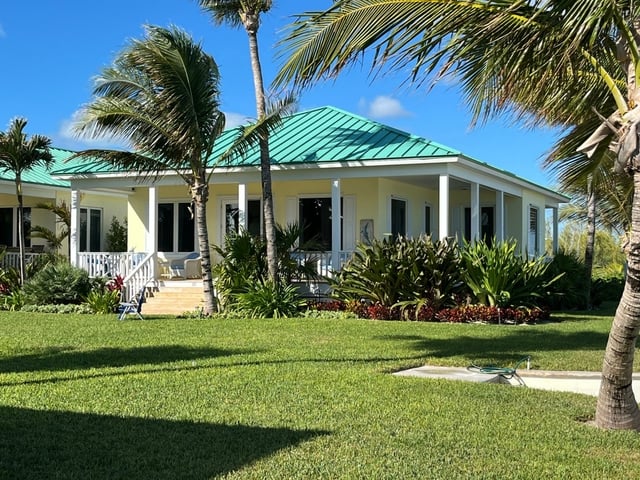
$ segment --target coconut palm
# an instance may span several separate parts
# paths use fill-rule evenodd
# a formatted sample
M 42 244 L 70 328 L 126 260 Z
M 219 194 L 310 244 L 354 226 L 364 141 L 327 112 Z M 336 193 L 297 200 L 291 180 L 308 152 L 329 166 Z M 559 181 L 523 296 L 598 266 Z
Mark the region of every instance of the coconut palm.
M 25 276 L 25 247 L 24 212 L 22 181 L 22 174 L 40 165 L 47 167 L 53 162 L 53 157 L 49 150 L 51 142 L 49 138 L 39 135 L 32 135 L 29 139 L 24 132 L 27 122 L 25 118 L 15 118 L 10 124 L 7 132 L 0 132 L 0 170 L 13 173 L 18 203 L 18 236 L 20 263 L 19 261 L 20 282 L 24 284 Z
M 194 209 L 201 261 L 206 314 L 213 312 L 215 303 L 212 282 L 210 246 L 206 221 L 206 207 L 209 196 L 209 181 L 215 165 L 211 155 L 216 140 L 224 129 L 225 118 L 219 107 L 219 72 L 215 61 L 184 32 L 174 27 L 168 29 L 147 25 L 145 39 L 132 41 L 117 57 L 111 67 L 104 69 L 96 81 L 93 100 L 83 108 L 76 130 L 79 135 L 92 138 L 108 137 L 121 139 L 135 148 L 134 152 L 111 150 L 85 150 L 78 155 L 98 159 L 118 167 L 136 171 L 143 177 L 153 178 L 167 171 L 173 171 L 182 178 L 188 187 Z
M 384 68 L 409 72 L 407 80 L 419 86 L 430 80 L 448 77 L 459 82 L 475 121 L 506 113 L 515 119 L 526 119 L 533 125 L 547 123 L 570 125 L 580 124 L 588 107 L 604 105 L 603 94 L 616 106 L 599 114 L 603 121 L 579 149 L 589 156 L 604 148 L 611 147 L 616 150 L 615 168 L 626 172 L 633 178 L 634 196 L 628 254 L 628 276 L 606 349 L 595 423 L 603 428 L 640 430 L 640 413 L 631 388 L 634 350 L 640 326 L 640 282 L 635 280 L 640 274 L 640 157 L 638 150 L 637 126 L 640 121 L 640 91 L 635 84 L 640 72 L 640 4 L 631 0 L 506 0 L 497 2 L 485 0 L 452 1 L 432 0 L 340 0 L 325 12 L 311 12 L 300 15 L 290 27 L 281 47 L 285 61 L 275 81 L 280 85 L 292 82 L 300 87 L 308 86 L 324 78 L 337 75 L 346 67 L 364 58 L 363 53 L 370 50 L 373 70 Z M 623 86 L 616 82 L 618 78 L 624 78 Z
M 267 114 L 267 108 L 257 35 L 260 25 L 260 15 L 270 10 L 272 6 L 272 0 L 199 0 L 200 7 L 210 13 L 216 24 L 227 24 L 233 27 L 245 28 L 248 36 L 250 59 L 252 69 L 258 121 L 263 120 Z M 268 134 L 263 134 L 259 140 L 260 154 L 263 213 L 269 276 L 272 281 L 276 281 L 278 277 L 277 273 L 278 263 L 276 248 L 276 229 L 273 209 L 272 186 L 270 165 L 269 142 Z
M 55 231 L 41 225 L 33 225 L 31 228 L 31 238 L 41 238 L 46 240 L 49 248 L 56 250 L 60 249 L 64 240 L 69 236 L 71 225 L 71 213 L 70 209 L 64 200 L 57 204 L 53 202 L 39 202 L 34 207 L 46 210 L 56 215 L 56 223 L 60 226 Z

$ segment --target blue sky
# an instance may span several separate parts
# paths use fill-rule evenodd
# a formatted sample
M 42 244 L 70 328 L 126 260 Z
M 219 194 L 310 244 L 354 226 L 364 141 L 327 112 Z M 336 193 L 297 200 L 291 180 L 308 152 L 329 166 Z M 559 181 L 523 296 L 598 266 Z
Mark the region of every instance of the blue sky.
M 0 11 L 0 53 L 4 72 L 0 77 L 0 130 L 5 130 L 11 119 L 19 115 L 28 119 L 27 132 L 48 135 L 57 147 L 79 149 L 89 146 L 72 137 L 69 128 L 78 109 L 91 98 L 92 80 L 104 67 L 108 66 L 130 39 L 143 37 L 143 24 L 177 25 L 191 34 L 217 60 L 222 76 L 222 109 L 226 112 L 228 125 L 234 125 L 255 115 L 255 104 L 246 33 L 226 26 L 214 26 L 209 17 L 199 9 L 195 0 L 112 0 L 105 2 L 86 0 L 37 0 L 21 2 L 5 0 Z M 355 66 L 337 79 L 321 83 L 304 92 L 299 101 L 301 110 L 327 105 L 332 105 L 452 147 L 476 159 L 510 171 L 522 177 L 548 187 L 556 185 L 553 176 L 541 168 L 541 160 L 551 147 L 558 133 L 552 130 L 529 130 L 500 119 L 469 129 L 470 116 L 454 85 L 441 85 L 428 92 L 401 85 L 403 76 L 390 74 L 371 78 L 366 67 Z M 274 47 L 284 26 L 292 20 L 292 15 L 304 10 L 323 10 L 332 4 L 331 0 L 276 0 L 272 12 L 264 17 L 259 36 L 266 85 L 274 78 L 280 64 Z

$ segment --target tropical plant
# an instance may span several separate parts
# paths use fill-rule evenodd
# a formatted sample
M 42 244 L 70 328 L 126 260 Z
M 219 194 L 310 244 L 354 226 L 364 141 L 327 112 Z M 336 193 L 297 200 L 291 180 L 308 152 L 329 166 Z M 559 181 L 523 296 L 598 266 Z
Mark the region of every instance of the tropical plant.
M 83 110 L 76 128 L 79 135 L 90 137 L 116 137 L 136 147 L 136 152 L 109 150 L 87 150 L 77 155 L 89 157 L 138 172 L 143 177 L 154 177 L 168 170 L 172 170 L 183 179 L 189 190 L 194 207 L 199 249 L 202 265 L 205 313 L 209 314 L 213 311 L 215 302 L 212 283 L 211 264 L 206 216 L 206 207 L 209 196 L 209 182 L 214 165 L 211 155 L 216 140 L 224 129 L 225 118 L 219 107 L 219 71 L 214 59 L 208 55 L 184 32 L 174 27 L 167 29 L 147 25 L 145 39 L 132 41 L 116 58 L 113 66 L 106 68 L 98 78 L 93 92 L 95 97 Z
M 269 278 L 269 272 L 266 260 L 266 242 L 260 237 L 254 236 L 244 229 L 239 232 L 227 235 L 222 246 L 212 245 L 213 250 L 222 258 L 214 267 L 219 305 L 220 310 L 234 308 L 238 295 L 246 292 L 254 285 L 258 283 L 266 283 Z M 300 261 L 296 260 L 295 255 L 315 246 L 313 243 L 298 244 L 302 227 L 297 224 L 290 224 L 284 227 L 276 224 L 276 249 L 278 253 L 278 268 L 279 282 L 289 284 L 294 280 L 302 280 L 317 279 L 318 275 L 315 266 L 316 259 L 313 254 L 307 255 Z
M 498 242 L 494 238 L 491 243 L 484 240 L 477 240 L 464 246 L 461 251 L 461 255 L 463 267 L 463 278 L 478 302 L 483 305 L 500 307 L 511 306 L 537 306 L 547 297 L 549 285 L 561 277 L 562 273 L 550 279 L 546 274 L 549 264 L 544 257 L 539 257 L 529 260 L 518 254 L 518 243 L 514 240 Z
M 359 243 L 353 255 L 331 281 L 332 290 L 336 297 L 347 302 L 354 301 L 358 302 L 363 301 L 389 308 L 396 306 L 418 310 L 425 303 L 436 309 L 454 305 L 458 297 L 464 290 L 461 264 L 456 243 L 450 240 L 432 242 L 430 238 L 426 236 L 416 239 L 401 237 L 394 239 L 374 240 L 369 244 Z
M 640 118 L 640 91 L 635 82 L 640 75 L 640 4 L 631 0 L 596 0 L 580 1 L 554 0 L 456 1 L 424 0 L 337 0 L 326 12 L 308 12 L 297 17 L 282 44 L 287 59 L 276 79 L 278 85 L 292 81 L 299 86 L 306 86 L 327 76 L 336 75 L 355 61 L 371 58 L 374 70 L 389 65 L 393 70 L 408 72 L 408 80 L 420 85 L 435 73 L 437 79 L 452 77 L 460 81 L 474 121 L 505 113 L 518 119 L 525 118 L 533 125 L 546 124 L 577 125 L 585 121 L 584 114 L 592 106 L 615 105 L 603 113 L 597 112 L 600 124 L 578 149 L 591 157 L 611 146 L 616 151 L 615 169 L 633 176 L 634 196 L 627 258 L 629 272 L 606 349 L 595 422 L 601 428 L 640 430 L 640 411 L 632 390 L 633 359 L 640 326 L 640 311 L 634 307 L 640 302 L 640 283 L 635 281 L 640 270 L 640 156 L 638 152 L 637 129 Z M 370 49 L 372 57 L 362 57 Z
M 234 305 L 234 310 L 241 315 L 253 318 L 277 318 L 297 316 L 302 308 L 306 305 L 306 302 L 300 298 L 296 285 L 286 284 L 280 281 L 274 282 L 268 279 L 255 282 L 248 285 L 246 290 L 236 296 L 236 302 Z
M 92 285 L 87 272 L 84 270 L 73 266 L 66 262 L 61 263 L 47 265 L 34 275 L 24 284 L 23 289 L 26 304 L 38 305 L 55 304 L 78 304 L 82 303 L 92 289 Z
M 7 132 L 0 132 L 0 171 L 13 172 L 18 204 L 18 237 L 20 258 L 19 267 L 21 285 L 25 281 L 25 243 L 24 220 L 24 206 L 22 186 L 22 177 L 24 173 L 40 165 L 47 167 L 53 162 L 53 157 L 49 149 L 51 142 L 49 138 L 39 135 L 33 135 L 29 139 L 24 131 L 28 120 L 21 118 L 15 118 L 10 124 Z
M 86 303 L 92 310 L 95 314 L 105 314 L 114 313 L 120 301 L 120 292 L 115 290 L 107 290 L 97 289 L 91 291 L 87 296 L 84 303 Z
M 57 232 L 41 225 L 31 225 L 31 237 L 42 238 L 46 240 L 50 249 L 58 250 L 61 247 L 63 240 L 69 236 L 71 225 L 71 211 L 64 200 L 57 204 L 50 202 L 43 202 L 36 204 L 36 208 L 45 209 L 55 214 L 56 218 L 56 223 L 61 225 Z
M 253 76 L 257 116 L 259 121 L 267 116 L 267 105 L 259 53 L 258 33 L 261 14 L 269 11 L 272 6 L 272 0 L 197 0 L 201 7 L 212 15 L 215 24 L 227 24 L 233 27 L 243 27 L 248 35 L 250 58 Z M 267 262 L 270 277 L 272 281 L 277 281 L 278 269 L 276 238 L 276 227 L 273 206 L 272 188 L 268 131 L 259 137 L 262 194 L 264 225 L 266 242 Z

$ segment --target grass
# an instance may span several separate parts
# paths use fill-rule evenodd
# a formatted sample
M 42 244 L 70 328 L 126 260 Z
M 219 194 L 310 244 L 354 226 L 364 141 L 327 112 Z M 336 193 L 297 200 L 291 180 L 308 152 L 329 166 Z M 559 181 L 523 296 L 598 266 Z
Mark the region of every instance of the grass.
M 640 435 L 629 432 L 602 432 L 583 423 L 594 414 L 595 398 L 577 394 L 392 376 L 389 371 L 425 364 L 465 366 L 472 362 L 510 364 L 525 354 L 532 354 L 534 369 L 599 370 L 611 316 L 564 315 L 562 322 L 533 326 L 458 325 L 347 320 L 211 320 L 162 318 L 117 322 L 114 316 L 83 316 L 12 313 L 2 312 L 0 316 L 0 473 L 0 478 L 118 479 L 299 478 L 555 478 L 570 479 L 640 478 Z

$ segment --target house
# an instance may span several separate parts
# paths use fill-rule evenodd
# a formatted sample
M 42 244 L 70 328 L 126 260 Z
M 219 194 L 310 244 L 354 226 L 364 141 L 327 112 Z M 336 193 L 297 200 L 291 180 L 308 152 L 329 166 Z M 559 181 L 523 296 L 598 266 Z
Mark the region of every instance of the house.
M 321 274 L 339 268 L 359 242 L 399 235 L 415 236 L 428 232 L 434 238 L 456 237 L 459 241 L 476 238 L 516 239 L 523 254 L 538 255 L 545 253 L 545 223 L 550 216 L 555 250 L 557 246 L 557 213 L 559 205 L 568 201 L 566 196 L 469 157 L 456 150 L 333 107 L 322 107 L 290 115 L 270 138 L 275 218 L 279 224 L 298 222 L 305 226 L 302 241 L 312 238 L 320 240 L 326 252 L 319 266 Z M 152 181 L 143 179 L 135 172 L 122 171 L 103 164 L 78 161 L 55 166 L 51 178 L 67 191 L 72 211 L 71 262 L 89 269 L 98 264 L 104 269 L 105 258 L 111 258 L 117 270 L 142 279 L 157 279 L 167 272 L 161 268 L 168 261 L 198 249 L 187 186 L 178 175 L 169 173 Z M 211 242 L 220 244 L 226 233 L 243 227 L 258 235 L 262 228 L 259 152 L 257 145 L 241 160 L 216 167 L 211 181 L 207 217 Z M 115 211 L 128 219 L 128 253 L 116 256 L 103 251 L 105 223 Z M 214 157 L 223 153 L 234 139 L 232 130 L 225 132 L 218 141 Z
M 25 240 L 27 258 L 47 248 L 45 239 L 30 236 L 31 226 L 38 225 L 55 232 L 61 228 L 57 218 L 49 209 L 37 208 L 39 204 L 48 203 L 59 205 L 63 203 L 70 205 L 71 190 L 69 181 L 52 176 L 50 172 L 65 167 L 67 159 L 75 152 L 52 147 L 53 165 L 47 170 L 42 164 L 23 173 L 22 179 L 24 214 L 24 229 L 27 234 Z M 101 216 L 111 219 L 111 215 L 121 219 L 125 217 L 127 210 L 126 196 L 121 196 L 121 201 L 104 203 L 102 196 L 85 191 L 82 198 L 84 206 L 78 211 L 79 217 L 78 232 L 81 251 L 87 251 L 89 242 L 96 251 L 104 248 L 104 237 L 100 236 L 103 228 L 96 220 L 95 210 L 99 210 Z M 2 171 L 0 175 L 0 246 L 5 247 L 9 253 L 5 259 L 7 264 L 17 267 L 18 263 L 18 226 L 18 204 L 16 195 L 15 176 L 12 172 Z M 67 251 L 66 245 L 61 251 Z

